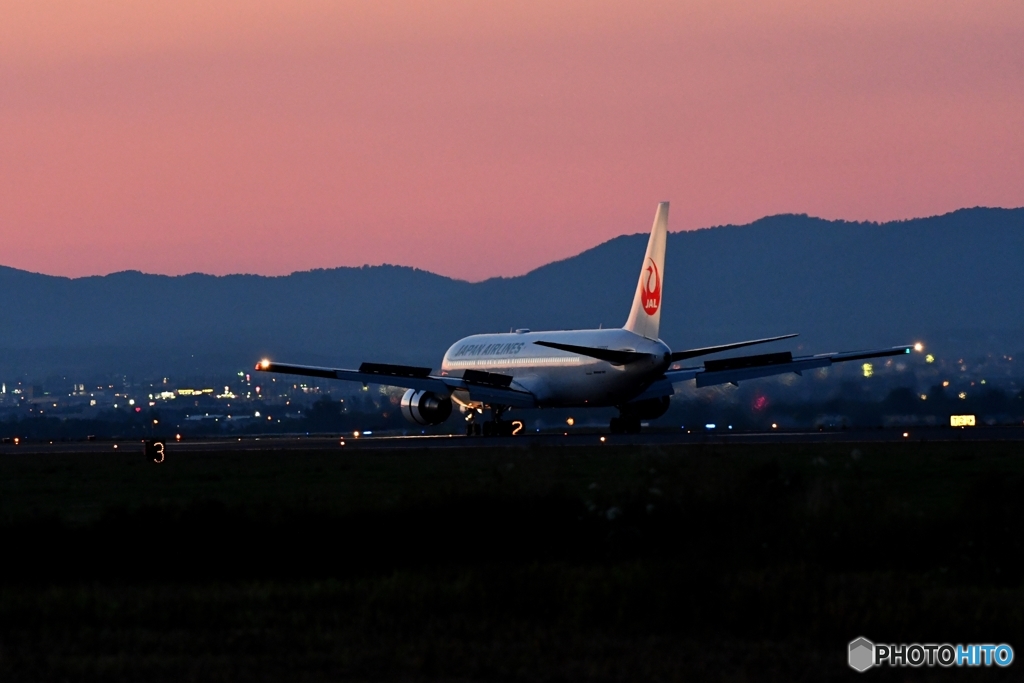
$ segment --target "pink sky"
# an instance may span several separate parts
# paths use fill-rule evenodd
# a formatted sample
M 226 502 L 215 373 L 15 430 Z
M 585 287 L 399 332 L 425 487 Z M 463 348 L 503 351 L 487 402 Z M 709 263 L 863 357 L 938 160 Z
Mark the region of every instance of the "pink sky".
M 622 234 L 648 231 L 658 200 L 672 200 L 671 230 L 744 222 L 783 211 L 857 220 L 883 220 L 938 214 L 968 206 L 1023 206 L 1024 196 L 1024 3 L 862 0 L 655 2 L 343 2 L 336 0 L 173 0 L 7 0 L 0 26 L 0 265 L 74 277 L 130 269 L 171 274 L 191 272 L 280 274 L 313 268 L 397 262 L 469 280 L 519 274 Z

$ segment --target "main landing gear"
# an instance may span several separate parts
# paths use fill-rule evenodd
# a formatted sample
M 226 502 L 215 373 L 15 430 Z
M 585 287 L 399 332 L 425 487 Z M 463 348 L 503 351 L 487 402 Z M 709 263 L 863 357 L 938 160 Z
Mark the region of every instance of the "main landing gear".
M 641 421 L 639 417 L 625 416 L 610 418 L 610 432 L 613 434 L 637 434 L 641 432 Z
M 502 420 L 501 417 L 508 408 L 507 406 L 491 406 L 491 419 L 482 422 L 482 424 L 476 421 L 476 411 L 471 411 L 466 415 L 467 427 L 466 436 L 482 436 L 486 437 L 497 436 L 513 436 L 516 432 L 516 423 Z
M 610 420 L 610 430 L 612 434 L 637 434 L 641 432 L 641 420 L 653 420 L 665 414 L 670 406 L 670 398 L 667 396 L 637 401 L 619 406 L 620 416 Z

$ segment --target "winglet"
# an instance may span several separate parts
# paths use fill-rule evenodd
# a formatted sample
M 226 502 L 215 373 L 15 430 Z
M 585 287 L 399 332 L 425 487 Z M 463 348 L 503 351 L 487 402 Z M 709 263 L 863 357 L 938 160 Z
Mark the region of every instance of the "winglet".
M 665 252 L 666 248 L 669 202 L 661 202 L 658 206 L 629 317 L 623 328 L 650 339 L 658 339 L 662 304 Z

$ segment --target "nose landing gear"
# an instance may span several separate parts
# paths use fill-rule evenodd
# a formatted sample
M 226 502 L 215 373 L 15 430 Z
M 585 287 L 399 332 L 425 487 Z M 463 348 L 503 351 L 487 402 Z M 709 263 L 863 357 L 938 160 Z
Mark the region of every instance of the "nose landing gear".
M 477 411 L 472 409 L 471 409 L 466 412 L 465 418 L 466 424 L 466 437 L 479 436 L 481 433 L 481 425 L 476 421 Z

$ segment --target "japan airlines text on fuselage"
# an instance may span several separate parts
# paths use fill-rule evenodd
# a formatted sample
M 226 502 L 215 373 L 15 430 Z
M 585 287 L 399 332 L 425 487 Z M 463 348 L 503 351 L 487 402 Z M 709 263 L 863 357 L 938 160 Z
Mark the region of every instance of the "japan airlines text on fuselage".
M 441 365 L 441 374 L 449 376 L 468 369 L 512 376 L 512 387 L 531 393 L 536 399 L 538 407 L 615 406 L 632 399 L 646 383 L 662 374 L 668 368 L 671 349 L 659 340 L 648 339 L 623 329 L 542 332 L 521 331 L 514 333 L 473 335 L 457 342 L 446 352 Z M 606 361 L 536 344 L 537 340 L 590 348 L 630 351 L 651 356 L 628 364 L 617 365 Z

